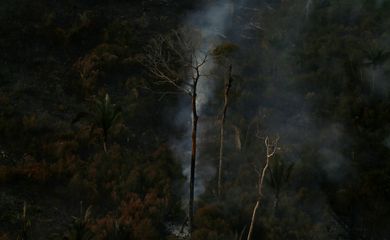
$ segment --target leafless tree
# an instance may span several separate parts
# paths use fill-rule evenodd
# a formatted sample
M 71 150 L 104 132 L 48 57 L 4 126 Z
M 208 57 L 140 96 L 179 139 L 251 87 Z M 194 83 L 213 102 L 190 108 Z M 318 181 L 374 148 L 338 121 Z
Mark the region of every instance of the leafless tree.
M 247 240 L 251 240 L 253 235 L 253 230 L 257 213 L 257 211 L 260 205 L 263 198 L 263 188 L 265 176 L 269 167 L 270 161 L 273 157 L 275 155 L 277 148 L 278 150 L 278 145 L 279 137 L 276 137 L 276 138 L 272 140 L 267 136 L 264 141 L 264 142 L 266 149 L 266 159 L 265 164 L 261 171 L 258 171 L 258 185 L 257 200 L 254 209 L 253 209 L 251 221 L 248 233 Z
M 232 43 L 223 43 L 217 46 L 213 51 L 213 56 L 216 62 L 223 70 L 227 72 L 225 79 L 224 90 L 224 102 L 219 123 L 220 123 L 220 141 L 219 156 L 218 169 L 217 190 L 217 194 L 219 198 L 221 196 L 222 188 L 222 174 L 223 164 L 224 142 L 225 126 L 227 111 L 228 109 L 230 92 L 232 87 L 233 79 L 232 68 L 233 70 L 232 63 L 238 48 L 239 50 L 238 46 Z M 231 1 L 230 6 L 234 8 L 234 3 Z
M 203 68 L 207 61 L 208 56 L 207 52 L 201 52 L 197 44 L 199 41 L 194 40 L 196 35 L 182 31 L 175 31 L 166 36 L 159 36 L 153 40 L 147 48 L 146 58 L 143 62 L 152 75 L 156 78 L 156 84 L 173 86 L 175 90 L 162 92 L 165 94 L 170 94 L 183 93 L 191 97 L 192 121 L 192 149 L 191 156 L 190 179 L 190 190 L 188 215 L 189 231 L 192 232 L 193 228 L 194 200 L 194 193 L 195 173 L 197 146 L 197 126 L 198 122 L 197 101 L 197 89 L 200 78 L 204 77 Z
M 221 194 L 222 176 L 223 153 L 224 147 L 224 129 L 227 110 L 228 105 L 229 95 L 232 84 L 233 79 L 232 76 L 232 65 L 230 65 L 228 71 L 228 75 L 227 80 L 225 85 L 224 100 L 224 104 L 221 117 L 220 130 L 220 148 L 219 155 L 218 176 L 218 195 L 220 198 Z

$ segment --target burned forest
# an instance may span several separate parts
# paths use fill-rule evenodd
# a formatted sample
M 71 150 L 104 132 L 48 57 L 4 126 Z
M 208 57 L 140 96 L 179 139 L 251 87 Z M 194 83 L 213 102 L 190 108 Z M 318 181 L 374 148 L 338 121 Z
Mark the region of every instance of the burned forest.
M 329 240 L 390 240 L 390 0 L 63 0 L 1 0 L 0 8 L 0 240 Z

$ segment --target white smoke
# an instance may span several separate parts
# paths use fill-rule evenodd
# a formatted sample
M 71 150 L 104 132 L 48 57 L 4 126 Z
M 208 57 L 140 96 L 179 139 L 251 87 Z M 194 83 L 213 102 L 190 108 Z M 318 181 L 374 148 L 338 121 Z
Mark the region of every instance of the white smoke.
M 220 44 L 222 39 L 226 38 L 226 32 L 230 17 L 231 19 L 233 5 L 232 2 L 226 1 L 219 1 L 207 6 L 203 9 L 195 12 L 190 15 L 186 21 L 186 26 L 191 26 L 201 33 L 201 43 L 199 48 L 196 52 L 198 59 L 196 59 L 197 62 L 201 62 L 205 54 L 210 55 L 210 51 L 219 44 Z M 204 113 L 204 108 L 206 107 L 213 95 L 215 88 L 215 80 L 210 75 L 211 70 L 214 68 L 214 61 L 209 55 L 206 64 L 200 69 L 200 73 L 202 76 L 198 84 L 197 108 L 200 114 Z
M 327 175 L 328 179 L 332 181 L 339 181 L 343 179 L 351 170 L 350 162 L 342 153 L 342 148 L 348 144 L 347 138 L 344 133 L 344 129 L 342 125 L 337 123 L 334 123 L 329 126 L 322 129 L 319 133 L 319 137 L 321 144 L 321 149 L 319 150 L 320 158 L 320 165 Z
M 226 37 L 226 32 L 230 23 L 229 18 L 232 18 L 233 8 L 233 2 L 224 0 L 226 1 L 217 1 L 207 5 L 203 8 L 188 15 L 184 21 L 185 28 L 189 28 L 194 30 L 200 34 L 201 38 L 198 49 L 195 49 L 196 57 L 194 66 L 201 62 L 207 54 L 207 61 L 200 69 L 201 76 L 197 86 L 197 109 L 200 120 L 198 123 L 198 146 L 202 144 L 203 137 L 206 127 L 201 123 L 204 122 L 202 118 L 210 101 L 214 98 L 214 94 L 216 85 L 216 81 L 210 74 L 215 67 L 215 63 L 210 55 L 211 51 L 223 41 Z M 188 101 L 180 102 L 176 110 L 175 125 L 184 132 L 176 139 L 171 140 L 171 145 L 177 158 L 180 159 L 183 167 L 183 174 L 186 176 L 188 184 L 190 178 L 191 131 L 191 108 Z M 200 165 L 197 160 L 195 178 L 195 199 L 204 192 L 206 182 L 210 180 L 215 174 L 215 168 L 210 161 L 203 161 Z M 198 147 L 197 159 L 204 158 Z M 192 39 L 196 36 L 186 36 L 186 38 Z M 189 190 L 187 183 L 185 195 Z M 193 81 L 189 78 L 189 82 Z

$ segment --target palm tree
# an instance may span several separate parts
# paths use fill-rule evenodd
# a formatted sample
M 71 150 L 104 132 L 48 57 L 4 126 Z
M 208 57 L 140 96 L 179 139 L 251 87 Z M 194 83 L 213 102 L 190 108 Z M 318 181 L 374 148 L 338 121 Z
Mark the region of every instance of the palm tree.
M 379 67 L 383 65 L 390 57 L 390 52 L 380 48 L 374 44 L 372 44 L 367 50 L 363 50 L 364 56 L 364 58 L 363 65 L 367 67 L 371 68 L 372 72 L 371 87 L 373 91 L 374 86 L 375 76 L 375 70 Z
M 98 98 L 96 101 L 96 111 L 94 115 L 95 122 L 93 126 L 101 128 L 103 132 L 103 143 L 104 151 L 107 152 L 107 147 L 108 133 L 111 127 L 114 126 L 119 117 L 121 112 L 119 108 L 114 104 L 111 103 L 110 98 L 108 94 L 106 94 L 104 100 L 100 100 Z
M 17 236 L 17 240 L 25 240 L 30 239 L 29 234 L 30 236 L 31 224 L 31 220 L 28 218 L 27 213 L 27 204 L 28 203 L 24 202 L 22 213 L 20 216 L 21 227 L 20 231 Z
M 63 237 L 64 240 L 89 240 L 93 239 L 93 233 L 90 231 L 88 226 L 91 221 L 91 206 L 90 206 L 86 209 L 85 213 L 81 207 L 80 216 L 78 217 L 73 217 L 73 221 L 69 226 Z
M 95 105 L 93 111 L 87 113 L 83 112 L 78 114 L 72 122 L 72 124 L 78 121 L 83 118 L 87 118 L 91 123 L 91 134 L 95 128 L 99 128 L 102 130 L 103 138 L 103 148 L 106 153 L 108 148 L 107 149 L 108 136 L 109 130 L 114 126 L 118 119 L 121 113 L 120 108 L 110 102 L 112 101 L 107 93 L 104 98 L 95 100 Z

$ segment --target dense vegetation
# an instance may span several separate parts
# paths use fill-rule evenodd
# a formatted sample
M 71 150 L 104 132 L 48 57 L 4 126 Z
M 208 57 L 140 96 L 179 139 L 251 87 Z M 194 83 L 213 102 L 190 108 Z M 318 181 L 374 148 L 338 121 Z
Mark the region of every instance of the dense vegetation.
M 197 194 L 192 239 L 246 239 L 254 205 L 259 197 L 257 192 L 259 172 L 266 160 L 264 137 L 279 137 L 279 143 L 266 176 L 261 205 L 255 222 L 253 239 L 388 239 L 390 235 L 390 34 L 390 0 L 344 0 L 248 1 L 238 6 L 218 45 L 208 50 L 215 63 L 212 70 L 212 97 L 199 117 L 199 151 L 196 181 L 204 182 L 204 190 Z M 170 34 L 181 27 L 190 14 L 214 1 L 202 1 L 60 0 L 1 0 L 0 8 L 0 239 L 181 239 L 177 233 L 186 221 L 188 186 L 186 172 L 190 159 L 180 159 L 173 145 L 191 127 L 190 98 L 179 94 L 168 94 L 176 89 L 171 84 L 160 84 L 145 63 L 153 39 Z M 219 147 L 219 120 L 224 101 L 224 87 L 228 65 L 232 66 L 232 83 L 225 123 L 224 159 L 221 195 L 217 194 L 217 175 Z M 184 112 L 184 125 L 175 124 L 182 106 L 188 106 Z M 175 65 L 178 71 L 184 66 Z

